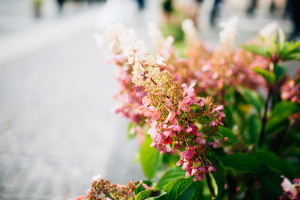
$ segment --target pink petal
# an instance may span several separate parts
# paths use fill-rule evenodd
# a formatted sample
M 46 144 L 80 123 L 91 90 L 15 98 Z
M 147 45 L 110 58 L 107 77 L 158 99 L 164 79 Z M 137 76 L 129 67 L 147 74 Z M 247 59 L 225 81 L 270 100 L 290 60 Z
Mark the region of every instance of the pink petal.
M 151 103 L 150 99 L 146 96 L 144 96 L 142 100 L 143 105 L 147 107 L 147 106 L 151 104 Z

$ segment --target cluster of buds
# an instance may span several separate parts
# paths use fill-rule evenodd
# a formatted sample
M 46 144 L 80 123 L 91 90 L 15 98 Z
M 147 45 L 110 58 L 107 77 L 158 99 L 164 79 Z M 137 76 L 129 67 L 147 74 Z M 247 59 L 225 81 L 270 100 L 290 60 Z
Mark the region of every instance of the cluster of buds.
M 287 199 L 294 200 L 300 200 L 300 179 L 297 179 L 297 178 L 293 180 L 293 185 L 288 178 L 284 178 L 282 183 L 281 186 L 284 192 L 284 195 L 280 196 L 279 199 L 282 200 L 289 200 Z
M 100 179 L 92 182 L 91 189 L 89 190 L 87 195 L 83 196 L 77 198 L 77 200 L 84 200 L 82 199 L 91 200 L 105 200 L 103 199 L 112 200 L 126 200 L 132 198 L 130 197 L 134 198 L 134 192 L 137 187 L 140 187 L 140 184 L 137 184 L 133 181 L 128 182 L 124 185 L 116 184 L 111 184 L 111 180 Z

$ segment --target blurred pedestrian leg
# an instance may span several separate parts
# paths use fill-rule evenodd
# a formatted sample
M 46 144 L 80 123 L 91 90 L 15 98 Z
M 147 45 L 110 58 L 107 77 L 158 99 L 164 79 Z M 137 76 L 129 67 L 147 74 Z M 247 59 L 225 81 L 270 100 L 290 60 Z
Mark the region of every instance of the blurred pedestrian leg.
M 251 16 L 253 16 L 254 12 L 254 11 L 256 8 L 257 4 L 257 0 L 251 0 L 251 2 L 249 8 L 247 10 L 247 14 Z
M 298 0 L 289 0 L 288 2 L 290 10 L 291 14 L 290 12 L 291 19 L 293 23 L 293 31 L 291 35 L 290 36 L 290 40 L 297 39 L 295 38 L 299 37 L 300 31 L 300 1 Z
M 63 7 L 65 0 L 57 0 L 58 9 L 59 13 L 62 13 L 63 9 Z
M 215 20 L 218 15 L 219 11 L 220 10 L 219 5 L 222 1 L 223 0 L 214 0 L 214 2 L 212 10 L 210 14 L 210 23 L 213 28 L 215 25 Z
M 139 10 L 143 10 L 145 7 L 145 0 L 137 0 L 138 5 L 139 9 Z

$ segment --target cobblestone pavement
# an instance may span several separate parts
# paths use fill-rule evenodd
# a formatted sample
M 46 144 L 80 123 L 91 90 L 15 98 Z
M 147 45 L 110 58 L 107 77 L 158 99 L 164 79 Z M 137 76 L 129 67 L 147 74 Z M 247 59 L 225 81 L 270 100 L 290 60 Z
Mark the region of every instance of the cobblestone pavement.
M 97 18 L 98 31 L 102 31 L 106 24 L 126 19 L 127 25 L 138 28 L 138 33 L 145 38 L 146 25 L 142 18 L 154 19 L 147 13 L 138 13 L 129 6 L 126 12 L 122 4 L 117 4 L 122 10 L 124 18 L 116 12 L 112 12 L 98 8 L 89 11 L 85 14 L 72 17 L 67 19 L 44 23 L 27 31 L 0 38 L 0 182 L 0 199 L 49 200 L 61 200 L 69 198 L 74 199 L 78 196 L 86 193 L 89 188 L 92 176 L 100 172 L 104 178 L 111 179 L 114 183 L 118 182 L 123 183 L 131 179 L 136 180 L 144 179 L 139 164 L 133 162 L 137 146 L 136 141 L 126 141 L 127 121 L 118 117 L 110 111 L 115 103 L 112 99 L 113 94 L 117 91 L 117 85 L 113 75 L 113 67 L 106 64 L 102 50 L 96 47 L 93 37 L 93 20 Z M 242 38 L 254 35 L 258 28 L 250 25 L 246 19 L 247 23 L 241 26 L 246 34 L 242 34 Z M 204 33 L 205 38 L 213 42 L 217 41 L 217 32 Z M 115 18 L 107 18 L 108 14 L 116 14 Z M 112 9 L 117 5 L 109 4 Z
M 113 76 L 113 67 L 106 64 L 102 50 L 98 48 L 93 39 L 92 18 L 85 18 L 89 24 L 69 31 L 61 27 L 68 34 L 60 34 L 52 38 L 47 38 L 51 43 L 46 42 L 41 45 L 34 42 L 38 35 L 34 35 L 28 38 L 39 48 L 28 47 L 30 53 L 18 53 L 18 60 L 10 57 L 9 61 L 2 60 L 0 70 L 0 192 L 0 199 L 26 199 L 30 200 L 45 199 L 62 199 L 73 198 L 86 193 L 92 181 L 91 177 L 95 174 L 100 172 L 103 177 L 111 179 L 115 182 L 124 182 L 131 179 L 138 180 L 143 178 L 139 165 L 133 162 L 137 146 L 135 141 L 126 141 L 127 122 L 114 114 L 111 109 L 115 103 L 111 98 L 117 90 L 116 82 Z

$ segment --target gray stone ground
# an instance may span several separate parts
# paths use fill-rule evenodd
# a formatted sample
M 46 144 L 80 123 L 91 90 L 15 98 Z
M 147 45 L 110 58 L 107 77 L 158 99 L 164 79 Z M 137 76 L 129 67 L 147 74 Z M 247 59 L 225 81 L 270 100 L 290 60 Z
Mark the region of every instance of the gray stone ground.
M 136 180 L 144 179 L 139 164 L 133 162 L 137 148 L 136 141 L 126 141 L 127 121 L 116 116 L 110 109 L 116 104 L 112 99 L 113 94 L 117 91 L 117 84 L 113 76 L 114 67 L 107 65 L 101 49 L 96 46 L 93 37 L 94 32 L 102 32 L 107 24 L 121 21 L 137 29 L 138 34 L 147 39 L 145 18 L 157 20 L 157 16 L 151 17 L 154 12 L 138 13 L 135 9 L 133 3 L 128 0 L 120 1 L 116 4 L 109 4 L 103 9 L 103 5 L 95 6 L 79 13 L 65 17 L 42 21 L 37 24 L 25 17 L 20 28 L 2 19 L 6 17 L 13 21 L 14 17 L 9 18 L 4 7 L 9 1 L 5 0 L 5 4 L 0 4 L 0 95 L 0 199 L 53 200 L 74 199 L 78 196 L 86 193 L 90 185 L 92 176 L 100 172 L 104 178 L 111 179 L 114 183 L 118 182 L 123 183 L 131 179 Z M 271 20 L 267 19 L 257 21 L 243 18 L 241 28 L 240 41 L 253 36 L 257 30 Z M 217 35 L 216 31 L 205 32 L 203 37 L 212 42 L 217 42 Z M 286 30 L 290 31 L 290 25 L 288 21 L 280 21 Z M 19 18 L 29 15 L 20 12 Z

